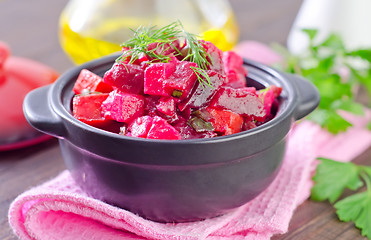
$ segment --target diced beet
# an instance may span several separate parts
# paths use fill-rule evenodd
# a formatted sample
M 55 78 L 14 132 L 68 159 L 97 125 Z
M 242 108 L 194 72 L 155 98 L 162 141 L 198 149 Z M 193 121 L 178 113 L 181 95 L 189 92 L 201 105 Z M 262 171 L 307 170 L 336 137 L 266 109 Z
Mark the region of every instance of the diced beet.
M 228 51 L 223 53 L 223 62 L 225 71 L 227 75 L 227 81 L 225 85 L 230 87 L 237 88 L 246 87 L 246 83 L 247 69 L 243 67 L 243 60 L 241 56 L 232 51 Z
M 197 66 L 197 64 L 192 62 L 184 62 L 178 61 L 176 65 L 176 71 L 170 76 L 168 80 L 169 84 L 167 85 L 172 89 L 172 93 L 173 95 L 175 90 L 181 93 L 181 96 L 176 96 L 180 99 L 184 99 L 188 97 L 194 85 L 197 80 L 197 76 L 192 68 L 198 67 Z
M 132 120 L 138 117 L 143 115 L 144 109 L 144 97 L 141 95 L 127 93 L 115 90 L 110 93 L 108 97 L 102 104 L 102 111 L 105 117 L 121 122 L 129 123 Z
M 251 117 L 256 120 L 262 121 L 267 115 L 264 109 L 264 106 L 261 100 L 254 94 L 249 92 L 242 89 L 236 89 L 228 87 L 221 87 L 221 88 L 212 100 L 210 104 L 210 107 L 226 109 L 245 116 Z
M 157 112 L 158 113 L 157 115 L 163 118 L 169 122 L 171 124 L 172 124 L 177 121 L 183 116 L 181 116 L 178 115 L 179 111 L 177 111 L 176 103 L 180 100 L 179 99 L 172 97 L 161 97 L 156 106 Z
M 77 79 L 73 88 L 73 91 L 77 94 L 81 94 L 81 92 L 85 89 L 89 90 L 91 92 L 98 92 L 107 93 L 113 91 L 112 87 L 108 84 L 104 83 L 102 78 L 94 73 L 86 69 L 82 69 Z
M 259 91 L 258 94 L 259 97 L 262 101 L 264 105 L 264 108 L 268 116 L 271 112 L 272 105 L 275 100 L 278 96 L 280 96 L 282 89 L 281 87 L 278 87 L 274 85 L 272 85 L 267 88 Z
M 162 113 L 169 116 L 174 116 L 172 115 L 176 114 L 176 102 L 174 98 L 172 97 L 161 97 L 157 105 L 156 106 L 157 110 Z
M 188 119 L 190 118 L 192 112 L 192 108 L 188 107 L 187 107 L 181 111 L 180 114 L 183 118 Z
M 197 132 L 184 121 L 182 122 L 178 122 L 178 123 L 174 125 L 174 127 L 179 133 L 182 139 L 190 139 L 197 138 L 198 135 Z
M 188 107 L 191 108 L 199 108 L 207 105 L 215 94 L 223 84 L 226 78 L 222 75 L 214 71 L 207 71 L 208 76 L 209 74 L 210 79 L 211 87 L 206 85 L 202 85 L 198 83 L 197 87 L 195 89 L 191 94 L 189 98 L 182 102 L 178 104 L 179 109 L 182 111 Z
M 164 87 L 166 79 L 167 79 L 170 74 L 168 72 L 172 71 L 175 67 L 176 66 L 172 63 L 156 63 L 146 68 L 144 76 L 144 93 L 147 94 L 157 96 L 169 96 L 173 95 L 171 90 Z
M 104 76 L 103 81 L 108 84 L 121 91 L 129 93 L 138 94 L 143 93 L 144 77 L 144 71 L 142 66 L 131 64 L 115 63 L 110 70 L 107 71 Z
M 156 116 L 153 119 L 153 123 L 149 131 L 148 132 L 147 138 L 152 139 L 162 139 L 177 140 L 181 139 L 181 136 L 177 130 L 164 119 L 160 117 Z
M 145 102 L 144 111 L 144 115 L 148 115 L 152 117 L 157 116 L 158 114 L 158 112 L 156 106 L 158 104 L 160 97 L 156 96 L 146 95 L 144 97 Z
M 253 94 L 257 96 L 257 92 L 255 87 L 244 87 L 239 89 Z
M 167 63 L 161 63 L 153 64 L 146 68 L 144 78 L 144 93 L 151 95 L 169 97 L 176 93 L 180 93 L 180 99 L 184 99 L 188 96 L 194 85 L 197 79 L 197 77 L 191 67 L 197 67 L 197 63 L 178 61 L 174 61 Z
M 209 107 L 205 109 L 209 112 L 209 113 L 211 117 L 210 120 L 216 132 L 218 132 L 222 134 L 223 135 L 228 135 L 240 132 L 242 128 L 244 121 L 243 117 L 240 115 L 236 113 L 230 111 L 219 109 L 211 108 Z
M 120 133 L 120 129 L 124 126 L 124 124 L 120 122 L 118 122 L 114 120 L 107 119 L 106 125 L 105 123 L 103 126 L 99 126 L 100 129 L 108 131 L 114 133 Z
M 209 65 L 209 70 L 212 70 L 220 74 L 225 75 L 225 72 L 223 62 L 223 52 L 212 43 L 208 41 L 200 40 L 199 40 L 205 49 L 208 61 L 212 64 Z
M 224 64 L 225 71 L 227 71 L 235 69 L 239 72 L 244 73 L 242 74 L 247 74 L 247 70 L 243 67 L 243 60 L 241 56 L 236 53 L 232 51 L 225 51 L 227 52 L 223 52 L 223 58 L 222 56 L 223 62 L 223 66 Z
M 133 121 L 129 124 L 128 129 L 130 131 L 130 135 L 134 137 L 148 138 L 147 137 L 147 135 L 153 123 L 153 118 L 149 116 L 141 116 L 143 117 L 139 117 Z
M 226 75 L 227 75 L 227 80 L 225 84 L 225 86 L 228 86 L 234 88 L 242 88 L 247 86 L 246 79 L 246 77 L 245 76 L 238 73 L 234 70 L 229 70 L 231 71 L 228 71 Z
M 104 116 L 101 111 L 101 107 L 102 103 L 106 100 L 109 94 L 107 92 L 102 94 L 79 95 L 75 95 L 73 99 L 73 116 L 79 120 L 92 126 L 98 127 L 103 125 L 109 121 Z

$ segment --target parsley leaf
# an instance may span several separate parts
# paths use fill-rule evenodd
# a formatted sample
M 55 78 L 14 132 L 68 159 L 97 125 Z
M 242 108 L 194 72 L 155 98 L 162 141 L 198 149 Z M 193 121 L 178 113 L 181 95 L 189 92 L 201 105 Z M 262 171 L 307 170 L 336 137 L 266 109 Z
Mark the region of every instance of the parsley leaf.
M 363 59 L 368 61 L 371 62 L 371 49 L 361 49 L 359 50 L 355 50 L 348 53 L 349 56 L 360 57 Z
M 329 159 L 321 158 L 322 163 L 318 165 L 316 175 L 312 178 L 316 183 L 312 189 L 312 192 L 311 196 L 312 200 L 323 201 L 327 199 L 332 203 L 336 201 L 340 197 L 346 187 L 352 190 L 356 190 L 363 185 L 361 180 L 358 175 L 358 169 L 354 164 L 349 162 L 345 163 L 334 161 Z
M 306 33 L 309 37 L 311 42 L 312 42 L 318 33 L 318 30 L 314 29 L 303 29 L 302 31 Z
M 357 91 L 362 85 L 367 91 L 371 106 L 371 49 L 365 49 L 347 50 L 341 37 L 336 34 L 331 34 L 321 42 L 316 41 L 318 36 L 318 31 L 315 29 L 303 29 L 309 40 L 309 45 L 305 52 L 299 55 L 293 55 L 284 47 L 278 44 L 273 44 L 271 48 L 284 57 L 284 62 L 273 66 L 283 71 L 300 75 L 312 82 L 318 89 L 320 93 L 321 99 L 319 106 L 308 118 L 317 123 L 322 127 L 335 134 L 341 132 L 346 131 L 352 124 L 345 119 L 339 114 L 339 110 L 347 111 L 359 115 L 363 115 L 363 105 L 359 104 L 355 99 Z
M 359 115 L 364 116 L 364 107 L 362 104 L 352 101 L 344 100 L 340 99 L 333 102 L 332 101 L 332 106 L 334 109 L 338 109 L 346 111 L 351 113 L 355 115 Z
M 336 134 L 340 132 L 346 131 L 346 129 L 352 125 L 334 110 L 328 109 L 326 110 L 322 109 L 318 109 L 308 116 L 308 119 L 313 121 L 320 125 L 321 127 L 325 128 L 330 132 Z
M 320 158 L 320 163 L 317 168 L 316 174 L 313 178 L 315 184 L 312 189 L 311 198 L 312 200 L 319 201 L 329 200 L 330 204 L 336 202 L 334 205 L 337 215 L 341 221 L 350 221 L 354 222 L 355 226 L 361 230 L 361 234 L 371 239 L 371 223 L 370 219 L 371 215 L 371 167 L 347 162 L 338 162 L 330 159 Z M 353 190 L 357 190 L 366 183 L 366 191 L 354 194 L 337 201 L 341 196 L 346 188 Z
M 334 206 L 337 210 L 336 212 L 340 220 L 345 222 L 352 221 L 354 222 L 356 227 L 362 230 L 361 233 L 363 236 L 367 236 L 371 239 L 371 222 L 370 218 L 371 214 L 371 191 L 366 192 L 358 193 L 343 199 L 343 200 L 337 202 Z

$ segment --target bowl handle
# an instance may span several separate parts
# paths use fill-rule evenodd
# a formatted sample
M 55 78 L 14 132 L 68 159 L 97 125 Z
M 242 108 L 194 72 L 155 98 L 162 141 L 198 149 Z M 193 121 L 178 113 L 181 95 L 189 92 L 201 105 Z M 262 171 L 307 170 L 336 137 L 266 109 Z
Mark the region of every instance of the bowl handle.
M 296 86 L 299 100 L 295 110 L 294 117 L 297 121 L 298 120 L 304 117 L 310 113 L 319 105 L 320 99 L 320 95 L 318 89 L 309 81 L 302 77 L 297 75 L 284 73 L 289 80 Z
M 48 100 L 49 89 L 50 89 L 52 85 L 48 85 L 33 90 L 27 94 L 23 102 L 23 111 L 26 118 L 30 125 L 36 129 L 47 134 L 51 135 L 55 137 L 63 137 L 65 130 L 64 125 L 61 119 L 52 109 Z

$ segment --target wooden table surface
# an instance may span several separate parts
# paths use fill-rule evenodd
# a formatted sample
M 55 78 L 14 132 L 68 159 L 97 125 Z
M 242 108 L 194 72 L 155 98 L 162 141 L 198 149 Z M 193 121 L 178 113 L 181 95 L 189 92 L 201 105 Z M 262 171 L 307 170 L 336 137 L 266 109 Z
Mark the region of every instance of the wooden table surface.
M 60 72 L 64 71 L 73 66 L 72 62 L 68 59 L 60 47 L 58 40 L 58 20 L 59 14 L 68 0 L 35 0 L 31 1 L 23 0 L 0 0 L 0 40 L 8 43 L 12 49 L 13 55 L 34 59 L 50 66 Z M 53 139 L 38 145 L 13 151 L 0 152 L 0 239 L 17 239 L 8 225 L 7 216 L 9 205 L 15 197 L 31 187 L 44 182 L 54 177 L 65 168 L 57 141 Z M 292 24 L 302 1 L 294 0 L 284 0 L 276 1 L 262 0 L 258 1 L 250 0 L 231 0 L 232 7 L 234 8 L 241 33 L 240 40 L 257 40 L 265 43 L 278 42 L 284 44 Z M 325 202 L 317 202 L 307 201 L 297 208 L 291 221 L 288 233 L 284 235 L 274 236 L 273 239 L 362 239 L 360 232 L 352 224 L 339 222 L 331 205 Z M 355 162 L 371 165 L 371 149 L 357 158 Z

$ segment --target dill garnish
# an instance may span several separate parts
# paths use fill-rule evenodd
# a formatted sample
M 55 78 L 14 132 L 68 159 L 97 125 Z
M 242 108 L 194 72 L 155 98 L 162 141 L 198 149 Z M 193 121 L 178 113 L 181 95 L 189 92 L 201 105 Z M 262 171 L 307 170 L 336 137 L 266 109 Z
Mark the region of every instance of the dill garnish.
M 204 84 L 212 88 L 211 81 L 209 76 L 206 71 L 206 70 L 203 69 L 198 67 L 190 67 L 196 75 L 198 80 L 203 87 L 204 87 Z
M 180 51 L 171 44 L 181 33 L 181 30 L 177 29 L 179 25 L 175 22 L 156 30 L 155 26 L 147 26 L 149 27 L 140 26 L 137 30 L 129 29 L 134 32 L 133 37 L 122 44 L 121 43 L 121 47 L 125 47 L 129 49 L 121 55 L 117 60 L 121 60 L 130 59 L 129 63 L 132 63 L 139 58 L 144 54 L 150 58 L 156 60 L 160 62 L 167 62 L 171 58 L 168 56 L 160 54 L 165 51 L 169 46 L 173 46 L 178 52 Z M 148 49 L 148 45 L 153 43 L 157 43 L 156 47 L 152 49 Z
M 182 55 L 179 49 L 173 44 L 176 39 L 184 39 L 187 45 L 188 50 L 187 55 L 183 57 L 182 61 L 187 61 L 196 63 L 199 66 L 191 68 L 197 76 L 197 78 L 201 85 L 205 84 L 211 87 L 210 78 L 207 73 L 208 68 L 212 63 L 203 45 L 198 40 L 196 35 L 185 31 L 181 21 L 177 21 L 158 29 L 154 26 L 147 26 L 149 27 L 140 26 L 137 30 L 129 29 L 134 32 L 132 37 L 120 46 L 128 49 L 115 61 L 118 62 L 128 60 L 129 63 L 133 63 L 138 59 L 145 55 L 150 59 L 150 63 L 157 62 L 161 62 L 166 63 L 170 61 L 170 56 L 163 53 L 170 48 L 174 49 L 176 53 L 173 55 L 178 56 Z M 151 48 L 147 47 L 153 43 L 155 47 Z

